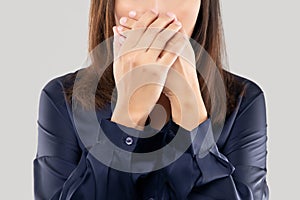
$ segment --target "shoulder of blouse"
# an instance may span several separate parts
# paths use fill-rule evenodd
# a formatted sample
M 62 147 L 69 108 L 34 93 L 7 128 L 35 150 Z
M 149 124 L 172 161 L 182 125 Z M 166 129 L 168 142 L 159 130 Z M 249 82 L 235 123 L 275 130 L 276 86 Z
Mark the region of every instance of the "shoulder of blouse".
M 262 96 L 261 100 L 265 103 L 265 93 L 263 89 L 259 84 L 259 83 L 252 79 L 248 78 L 244 76 L 239 75 L 235 73 L 227 71 L 224 72 L 230 74 L 233 78 L 235 80 L 245 86 L 241 87 L 243 88 L 236 89 L 239 91 L 236 91 L 236 98 L 240 98 L 240 102 L 237 104 L 237 108 L 239 112 L 243 111 L 246 107 L 250 106 L 251 103 L 260 96 Z
M 244 76 L 242 76 L 232 72 L 229 72 L 227 71 L 234 79 L 241 83 L 245 84 L 246 90 L 245 89 L 244 99 L 246 99 L 250 100 L 254 97 L 261 93 L 265 93 L 264 92 L 262 88 L 255 80 L 248 78 Z
M 77 138 L 75 134 L 70 135 L 70 132 L 75 133 L 76 131 L 73 125 L 72 119 L 71 119 L 69 107 L 67 105 L 66 99 L 64 93 L 64 85 L 63 85 L 65 78 L 69 75 L 76 73 L 78 70 L 74 71 L 76 72 L 71 72 L 60 75 L 53 78 L 48 81 L 43 87 L 40 93 L 39 100 L 39 104 L 38 119 L 37 121 L 39 125 L 45 128 L 46 127 L 53 129 L 52 131 L 56 133 L 63 133 L 58 137 L 62 137 L 75 144 L 78 144 Z M 68 135 L 64 134 L 68 131 Z

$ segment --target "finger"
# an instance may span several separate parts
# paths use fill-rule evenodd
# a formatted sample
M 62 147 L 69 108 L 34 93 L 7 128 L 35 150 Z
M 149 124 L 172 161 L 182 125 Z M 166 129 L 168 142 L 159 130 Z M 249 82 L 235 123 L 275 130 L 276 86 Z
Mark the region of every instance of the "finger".
M 116 26 L 113 26 L 112 30 L 113 28 L 113 45 L 116 45 L 118 40 L 118 36 L 116 28 Z
M 149 26 L 149 27 L 156 28 L 163 28 L 167 26 L 172 22 L 178 21 L 177 20 L 176 15 L 173 13 L 168 12 L 164 14 L 160 14 L 159 18 L 156 19 L 158 20 L 156 20 L 150 25 Z
M 122 51 L 124 50 L 125 51 L 131 49 L 136 46 L 136 45 L 139 41 L 141 37 L 144 33 L 145 29 L 156 19 L 158 14 L 151 10 L 150 10 L 146 12 L 139 18 L 138 22 L 137 20 L 131 19 L 127 17 L 122 17 L 120 20 L 120 24 L 129 29 L 133 30 L 135 31 L 131 33 L 133 34 L 128 34 L 124 33 L 124 34 L 127 38 L 123 45 L 124 47 Z M 128 33 L 132 31 L 127 31 Z
M 128 17 L 121 17 L 119 21 L 120 25 L 116 27 L 118 28 L 122 28 L 124 27 L 126 29 L 131 29 L 133 24 L 140 18 L 140 14 L 139 14 L 135 11 L 133 10 L 128 13 Z
M 182 25 L 181 23 L 177 21 L 173 21 L 169 26 L 159 33 L 147 51 L 150 55 L 156 58 L 159 58 L 159 55 L 163 52 L 166 45 L 170 42 L 172 42 L 172 37 L 174 37 L 180 29 L 181 29 Z M 174 39 L 173 40 L 174 42 Z
M 118 27 L 115 27 L 114 31 L 115 31 L 118 36 L 118 39 L 115 41 L 118 41 L 121 46 L 124 42 L 126 38 L 124 35 L 121 35 L 123 34 L 118 31 Z
M 121 45 L 120 40 L 120 36 L 117 32 L 116 27 L 115 25 L 113 28 L 114 37 L 113 44 L 113 49 L 114 57 L 115 59 L 119 56 L 118 55 Z
M 161 56 L 158 60 L 159 63 L 169 66 L 169 65 L 173 65 L 177 58 L 181 55 L 183 50 L 184 50 L 186 45 L 185 40 L 186 40 L 182 33 L 176 33 L 168 42 L 166 46 L 163 50 Z
M 181 28 L 179 32 L 181 33 L 183 38 L 185 39 L 183 43 L 185 44 L 184 47 L 184 48 L 179 56 L 183 58 L 182 61 L 184 62 L 188 62 L 190 67 L 196 68 L 196 64 L 195 55 L 194 49 L 190 41 L 190 37 L 187 34 L 185 30 L 186 29 Z
M 117 59 L 118 59 L 119 54 L 121 47 L 124 42 L 126 38 L 118 33 L 117 28 L 116 26 L 113 27 L 114 37 L 113 46 L 114 50 L 113 48 L 114 52 L 114 58 Z
M 126 27 L 124 27 L 121 25 L 116 27 L 118 28 L 116 29 L 118 34 L 119 34 L 125 37 L 126 39 L 126 31 L 132 30 Z
M 178 51 L 177 49 L 177 53 L 166 52 L 160 57 L 162 58 L 159 58 L 157 62 L 162 65 L 165 66 L 172 66 L 178 58 L 178 57 L 181 53 L 184 48 L 182 45 L 181 48 L 180 47 Z
M 122 25 L 122 24 L 118 26 L 117 27 L 118 32 L 122 34 L 124 34 L 121 32 L 125 32 L 132 29 L 132 26 L 131 25 L 135 23 L 132 20 L 138 21 L 140 18 L 144 13 L 142 14 L 137 13 L 137 12 L 133 10 L 129 12 L 128 16 L 130 20 L 129 23 L 124 22 L 126 23 L 126 26 Z M 157 13 L 158 13 L 158 10 L 157 12 L 154 8 L 152 11 L 152 12 Z
M 161 58 L 166 55 L 168 51 L 167 52 L 164 48 L 160 53 L 159 58 Z M 177 31 L 181 34 L 185 33 L 184 32 L 184 31 L 182 27 Z
M 142 36 L 138 44 L 139 49 L 140 48 L 144 48 L 146 53 L 150 47 L 151 44 L 155 42 L 161 43 L 160 44 L 160 46 L 156 47 L 161 50 L 170 37 L 169 38 L 170 33 L 172 34 L 170 30 L 167 36 L 165 31 L 163 34 L 162 32 L 160 31 L 166 27 L 169 28 L 168 26 L 170 26 L 170 23 L 174 22 L 175 15 L 170 15 L 167 13 L 168 14 L 163 14 L 158 17 L 145 31 L 145 32 Z M 159 54 L 153 54 L 153 56 L 155 56 L 157 58 Z
M 135 18 L 137 15 L 136 11 L 132 10 L 133 11 L 130 11 L 128 15 L 131 19 L 135 19 Z
M 154 10 L 156 9 L 152 9 L 148 11 L 147 11 L 144 13 L 139 13 L 134 10 L 133 10 L 128 13 L 128 17 L 121 17 L 120 20 L 120 24 L 125 27 L 129 29 L 133 29 L 132 28 L 136 21 L 140 20 L 141 17 L 141 16 L 145 15 L 147 16 L 144 16 L 141 20 L 148 19 L 150 15 L 150 18 L 152 14 L 153 12 L 156 16 L 158 15 L 158 11 Z
M 158 16 L 158 12 L 157 12 L 153 10 L 149 10 L 147 11 L 137 20 L 130 19 L 135 22 L 133 23 L 131 27 L 130 25 L 128 28 L 132 28 L 133 30 L 142 28 L 143 29 L 147 28 Z
M 153 17 L 158 15 L 157 11 L 153 10 L 151 10 L 144 13 L 139 16 L 140 15 L 135 12 L 137 11 L 130 11 L 128 15 L 130 17 L 121 17 L 119 21 L 120 25 L 128 29 L 146 28 L 147 26 L 144 25 L 151 23 L 153 21 Z
M 123 27 L 129 28 L 133 27 L 133 26 L 136 21 L 135 19 L 132 19 L 128 17 L 123 17 L 125 16 L 121 17 L 119 21 L 120 25 L 125 26 Z

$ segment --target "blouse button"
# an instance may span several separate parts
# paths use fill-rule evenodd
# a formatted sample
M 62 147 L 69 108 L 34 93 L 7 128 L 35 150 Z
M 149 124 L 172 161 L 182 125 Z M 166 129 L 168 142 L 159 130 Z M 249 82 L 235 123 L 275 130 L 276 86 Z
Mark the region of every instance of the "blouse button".
M 132 145 L 133 141 L 134 140 L 130 137 L 128 137 L 125 139 L 125 143 L 128 145 Z

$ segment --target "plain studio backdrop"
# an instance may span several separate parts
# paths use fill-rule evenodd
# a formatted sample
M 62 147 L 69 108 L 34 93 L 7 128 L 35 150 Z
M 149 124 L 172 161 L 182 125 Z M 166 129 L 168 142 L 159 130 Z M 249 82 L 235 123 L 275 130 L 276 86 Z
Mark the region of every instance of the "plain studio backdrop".
M 1 68 L 1 125 L 0 129 L 2 137 L 1 144 L 1 199 L 33 199 L 33 160 L 36 152 L 37 142 L 37 116 L 39 96 L 42 88 L 50 79 L 78 69 L 85 60 L 87 55 L 88 17 L 89 1 L 54 0 L 50 1 L 20 1 L 1 1 L 0 6 L 1 36 L 0 34 Z M 300 70 L 299 57 L 300 31 L 298 18 L 300 20 L 299 1 L 290 0 L 286 1 L 272 0 L 258 1 L 260 0 L 244 1 L 225 0 L 221 2 L 226 41 L 229 58 L 229 67 L 232 72 L 250 79 L 257 83 L 263 90 L 266 96 L 268 129 L 268 174 L 267 179 L 272 200 L 291 199 L 296 199 L 298 193 L 299 171 L 300 167 L 298 157 L 300 133 L 299 128 L 299 74 Z

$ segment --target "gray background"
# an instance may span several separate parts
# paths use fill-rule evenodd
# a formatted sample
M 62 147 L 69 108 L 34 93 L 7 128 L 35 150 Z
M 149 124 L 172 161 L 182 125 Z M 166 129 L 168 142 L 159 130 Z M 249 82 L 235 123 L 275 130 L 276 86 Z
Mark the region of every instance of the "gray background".
M 78 69 L 85 60 L 87 53 L 87 30 L 89 1 L 73 1 L 69 0 L 61 1 L 56 0 L 48 1 L 17 1 L 0 1 L 0 18 L 1 30 L 0 34 L 1 70 L 0 86 L 1 92 L 1 126 L 0 130 L 2 135 L 1 146 L 1 199 L 33 199 L 33 172 L 32 163 L 36 152 L 37 138 L 37 116 L 38 102 L 41 89 L 52 78 Z M 253 80 L 262 87 L 265 93 L 267 106 L 268 128 L 268 182 L 270 189 L 271 199 L 296 199 L 299 174 L 298 150 L 299 132 L 298 126 L 299 122 L 299 95 L 295 87 L 299 85 L 299 57 L 298 53 L 300 29 L 298 19 L 300 18 L 298 1 L 265 0 L 239 1 L 227 0 L 222 2 L 223 17 L 226 41 L 229 57 L 229 65 L 232 72 Z

